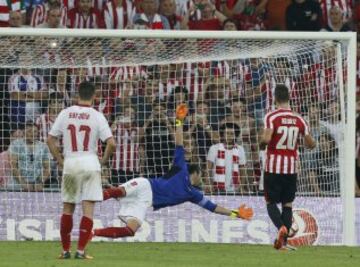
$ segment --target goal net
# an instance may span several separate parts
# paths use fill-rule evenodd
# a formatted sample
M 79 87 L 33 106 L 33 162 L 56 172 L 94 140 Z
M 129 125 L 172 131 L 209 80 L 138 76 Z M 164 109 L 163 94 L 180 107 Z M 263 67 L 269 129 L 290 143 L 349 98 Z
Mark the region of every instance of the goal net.
M 1 124 L 0 205 L 0 240 L 55 240 L 59 238 L 59 217 L 62 205 L 60 197 L 61 171 L 52 158 L 45 143 L 50 128 L 60 110 L 77 102 L 77 88 L 80 82 L 86 80 L 94 83 L 97 89 L 94 107 L 107 117 L 117 143 L 117 148 L 108 165 L 101 170 L 103 186 L 118 185 L 138 176 L 152 178 L 166 175 L 173 170 L 171 165 L 175 146 L 174 139 L 175 107 L 184 101 L 191 109 L 184 125 L 185 160 L 201 166 L 203 178 L 202 190 L 215 202 L 226 207 L 235 208 L 244 203 L 254 208 L 255 217 L 249 224 L 212 214 L 188 203 L 154 212 L 150 210 L 141 231 L 131 240 L 150 241 L 258 243 L 271 243 L 276 232 L 267 216 L 262 183 L 264 152 L 259 150 L 259 142 L 265 113 L 275 108 L 274 89 L 277 84 L 285 84 L 290 90 L 292 109 L 306 118 L 318 145 L 316 149 L 308 151 L 300 144 L 299 153 L 297 198 L 294 204 L 294 223 L 299 229 L 291 242 L 296 245 L 327 244 L 342 244 L 348 242 L 344 238 L 346 219 L 353 228 L 352 204 L 345 205 L 346 194 L 352 194 L 350 183 L 353 176 L 345 159 L 353 153 L 346 142 L 347 138 L 353 138 L 348 121 L 354 116 L 345 109 L 351 110 L 353 103 L 352 70 L 348 61 L 348 42 L 337 40 L 332 34 L 323 39 L 310 38 L 306 40 L 299 35 L 293 38 L 250 38 L 239 33 L 230 37 L 223 34 L 216 38 L 209 36 L 194 38 L 193 34 L 136 32 L 74 31 L 60 31 L 52 33 L 37 31 L 0 33 Z M 119 225 L 118 213 L 119 203 L 110 200 L 97 205 L 94 227 Z M 104 147 L 99 143 L 100 158 Z

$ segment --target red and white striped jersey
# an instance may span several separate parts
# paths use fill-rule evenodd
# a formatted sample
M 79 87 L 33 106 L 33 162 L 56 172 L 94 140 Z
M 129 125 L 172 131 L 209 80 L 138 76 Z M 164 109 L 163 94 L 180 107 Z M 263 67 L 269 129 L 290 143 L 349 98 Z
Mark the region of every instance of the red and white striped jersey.
M 330 8 L 334 6 L 338 6 L 342 11 L 344 20 L 347 21 L 351 19 L 353 15 L 352 13 L 354 6 L 354 0 L 319 0 L 322 11 L 323 24 L 325 26 L 330 23 L 329 14 Z
M 48 4 L 44 3 L 35 6 L 32 11 L 31 16 L 30 26 L 32 27 L 36 27 L 41 24 L 47 21 L 47 15 L 48 9 L 49 9 Z M 63 28 L 64 27 L 66 26 L 67 16 L 67 8 L 63 6 L 61 8 L 61 19 L 60 24 Z
M 38 117 L 35 123 L 37 127 L 39 130 L 39 139 L 40 141 L 45 143 L 47 139 L 48 134 L 54 122 L 54 120 L 52 120 L 48 113 L 43 113 L 45 114 L 40 114 L 42 115 Z
M 281 108 L 266 114 L 264 120 L 264 129 L 273 129 L 273 134 L 271 140 L 267 146 L 265 172 L 280 174 L 293 174 L 297 173 L 297 169 L 298 153 L 297 149 L 300 136 L 309 135 L 309 127 L 306 121 L 298 114 L 289 109 L 283 109 Z
M 124 29 L 128 26 L 133 24 L 132 23 L 133 17 L 136 11 L 132 1 L 130 0 L 123 0 L 122 2 L 122 6 L 120 6 L 120 7 L 116 5 L 116 0 L 112 0 L 105 5 L 103 12 L 104 19 L 105 25 L 107 29 Z
M 80 29 L 84 28 L 89 29 L 99 28 L 103 28 L 103 23 L 101 15 L 99 11 L 94 8 L 92 8 L 91 7 L 89 16 L 86 17 L 80 12 L 78 8 L 72 8 L 68 13 L 67 27 L 70 28 L 76 28 Z
M 201 75 L 202 71 L 201 70 L 206 68 L 210 68 L 210 62 L 196 63 L 189 63 L 189 62 L 184 64 L 183 74 L 183 78 L 184 82 L 183 83 L 188 90 L 189 90 L 189 98 L 195 102 L 196 102 L 199 96 L 203 91 L 204 86 L 205 82 L 208 78 Z
M 131 128 L 129 129 L 120 124 L 118 124 L 114 135 L 116 140 L 116 151 L 113 158 L 113 169 L 134 172 L 139 172 L 140 168 L 139 152 L 138 133 L 138 128 Z

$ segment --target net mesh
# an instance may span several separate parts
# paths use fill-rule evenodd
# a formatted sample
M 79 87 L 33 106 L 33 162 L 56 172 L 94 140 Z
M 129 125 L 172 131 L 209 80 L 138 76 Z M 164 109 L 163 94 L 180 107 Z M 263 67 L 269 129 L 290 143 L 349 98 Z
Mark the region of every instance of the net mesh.
M 58 215 L 60 209 L 56 193 L 61 182 L 61 171 L 51 157 L 45 144 L 50 127 L 61 109 L 77 102 L 77 87 L 82 80 L 94 81 L 97 89 L 97 97 L 93 106 L 105 115 L 109 122 L 117 143 L 117 148 L 107 167 L 102 169 L 102 181 L 104 185 L 117 185 L 139 176 L 152 178 L 164 175 L 170 171 L 174 148 L 174 132 L 175 108 L 179 103 L 187 102 L 191 112 L 185 122 L 184 144 L 187 162 L 200 165 L 203 171 L 203 191 L 211 197 L 220 196 L 262 196 L 262 167 L 264 163 L 264 152 L 259 150 L 258 141 L 263 128 L 263 120 L 265 113 L 275 108 L 273 95 L 276 84 L 285 83 L 291 91 L 291 107 L 307 119 L 319 147 L 310 152 L 300 146 L 300 163 L 298 167 L 298 196 L 329 197 L 340 197 L 339 158 L 339 148 L 343 145 L 337 60 L 337 42 L 327 41 L 288 41 L 274 40 L 162 39 L 19 37 L 7 37 L 0 38 L 0 76 L 2 88 L 1 172 L 0 185 L 2 192 L 2 214 L 6 219 L 12 214 L 19 214 L 23 220 L 32 215 L 45 219 Z M 219 185 L 216 175 L 217 164 L 213 146 L 226 142 L 219 129 L 226 123 L 231 123 L 235 134 L 239 164 L 238 174 L 234 176 L 234 162 L 226 165 L 224 185 Z M 172 210 L 166 209 L 160 212 L 161 216 L 168 218 L 177 218 L 184 208 L 180 207 Z M 0 239 L 9 237 L 9 229 L 4 227 L 0 233 Z M 332 225 L 331 231 L 335 230 L 341 233 L 341 223 Z M 225 205 L 233 202 L 229 199 L 217 199 Z M 12 204 L 20 199 L 22 205 L 18 206 Z M 103 145 L 99 144 L 99 156 L 103 150 Z M 172 231 L 170 222 L 165 228 Z M 18 194 L 8 191 L 29 192 Z M 265 220 L 265 212 L 259 217 Z M 21 238 L 14 233 L 14 238 Z

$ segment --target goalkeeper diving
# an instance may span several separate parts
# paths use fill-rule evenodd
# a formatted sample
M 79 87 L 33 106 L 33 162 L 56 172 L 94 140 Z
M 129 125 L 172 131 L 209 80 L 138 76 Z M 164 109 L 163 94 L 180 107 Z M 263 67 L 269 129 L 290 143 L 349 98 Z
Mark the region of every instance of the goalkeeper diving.
M 117 238 L 129 236 L 134 236 L 136 232 L 141 226 L 144 220 L 147 208 L 152 206 L 154 210 L 181 204 L 189 201 L 211 212 L 227 216 L 249 220 L 253 217 L 253 209 L 242 204 L 237 210 L 231 210 L 220 206 L 208 200 L 198 188 L 201 184 L 201 170 L 199 166 L 195 165 L 189 165 L 185 162 L 183 143 L 183 121 L 187 115 L 188 109 L 186 105 L 182 104 L 176 109 L 176 123 L 175 140 L 176 146 L 172 171 L 163 177 L 159 177 L 154 179 L 138 178 L 133 179 L 117 187 L 110 188 L 103 191 L 104 200 L 112 198 L 119 199 L 120 210 L 119 211 L 119 218 L 126 223 L 126 227 L 112 227 L 97 229 L 93 230 L 93 236 L 99 236 L 113 238 Z

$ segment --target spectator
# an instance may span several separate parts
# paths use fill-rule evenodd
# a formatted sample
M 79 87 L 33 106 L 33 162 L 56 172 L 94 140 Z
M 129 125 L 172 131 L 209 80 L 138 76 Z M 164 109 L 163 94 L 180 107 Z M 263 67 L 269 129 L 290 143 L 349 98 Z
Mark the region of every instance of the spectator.
M 340 192 L 339 181 L 339 168 L 338 149 L 336 145 L 335 140 L 328 134 L 322 134 L 319 138 L 319 148 L 313 162 L 313 166 L 312 171 L 315 172 L 316 179 L 310 178 L 311 183 L 315 188 L 315 192 L 318 194 L 323 194 L 336 192 Z
M 37 117 L 41 115 L 41 101 L 48 99 L 48 92 L 44 83 L 43 77 L 38 75 L 33 74 L 31 70 L 25 69 L 21 69 L 18 71 L 9 78 L 8 85 L 8 89 L 10 93 L 10 120 L 12 124 L 11 128 L 22 127 L 26 121 L 30 121 L 35 122 Z
M 302 153 L 303 159 L 301 159 L 303 176 L 299 176 L 301 177 L 305 176 L 305 179 L 309 180 L 304 182 L 300 181 L 299 182 L 307 187 L 302 190 L 306 191 L 313 192 L 320 195 L 320 190 L 317 178 L 316 168 L 317 168 L 316 162 L 319 160 L 319 152 L 320 146 L 318 146 L 312 150 L 304 150 L 303 155 Z M 320 110 L 317 104 L 313 104 L 308 106 L 307 115 L 307 120 L 309 124 L 311 131 L 313 137 L 316 142 L 319 143 L 321 135 L 329 133 L 326 127 L 322 126 L 320 122 Z
M 351 30 L 348 24 L 344 22 L 342 11 L 338 6 L 332 6 L 329 11 L 329 22 L 325 28 L 324 31 L 335 32 L 344 32 L 351 31 Z
M 337 146 L 341 145 L 342 135 L 342 131 L 341 116 L 339 104 L 337 100 L 332 100 L 328 105 L 326 109 L 324 109 L 323 114 L 323 118 L 320 122 L 323 127 L 326 127 L 329 132 L 331 136 L 335 141 Z
M 184 146 L 185 154 L 185 159 L 188 164 L 195 164 L 199 166 L 201 166 L 201 163 L 206 161 L 201 161 L 198 150 L 197 144 L 195 139 L 191 134 L 190 132 L 184 132 L 183 137 Z
M 144 144 L 146 156 L 146 162 L 145 166 L 147 167 L 146 173 L 151 177 L 158 177 L 164 175 L 169 169 L 170 165 L 172 161 L 172 153 L 174 149 L 174 143 L 172 138 L 174 135 L 174 130 L 173 126 L 166 115 L 166 109 L 167 107 L 165 103 L 159 102 L 158 100 L 154 102 L 152 114 L 147 120 L 144 126 Z
M 24 27 L 24 23 L 23 19 L 24 19 L 20 11 L 10 11 L 9 16 L 9 27 L 19 28 Z
M 205 162 L 207 153 L 213 143 L 213 139 L 217 140 L 208 119 L 209 115 L 209 107 L 207 102 L 198 101 L 196 105 L 196 110 L 192 117 L 192 121 L 190 131 L 195 140 L 198 145 L 199 155 L 203 162 Z
M 287 29 L 286 22 L 286 12 L 289 5 L 291 4 L 292 0 L 266 0 L 267 4 L 266 5 L 266 17 L 265 21 L 266 29 L 269 30 L 285 31 Z
M 36 26 L 38 28 L 66 28 L 66 26 L 62 24 L 62 14 L 61 10 L 60 5 L 56 3 L 57 4 L 49 5 L 49 7 L 47 13 L 46 21 Z
M 64 107 L 64 98 L 63 94 L 56 92 L 54 92 L 49 95 L 49 99 L 47 111 L 39 116 L 36 121 L 36 124 L 40 133 L 40 138 L 38 139 L 42 142 L 46 143 L 46 140 L 49 132 L 53 124 L 53 123 L 60 112 Z
M 25 8 L 23 0 L 6 1 L 2 0 L 0 4 L 1 11 L 0 26 L 1 27 L 12 27 L 14 26 L 10 26 L 10 13 L 15 11 L 19 11 L 22 18 L 20 21 L 26 21 L 25 20 Z M 21 23 L 20 25 L 22 25 L 22 22 Z
M 234 18 L 239 15 L 243 12 L 246 6 L 248 0 L 237 0 L 233 1 L 220 1 L 220 6 L 219 10 L 221 10 L 226 17 L 230 18 Z
M 36 123 L 39 133 L 39 138 L 40 142 L 46 143 L 47 137 L 50 130 L 56 118 L 61 111 L 64 107 L 64 98 L 63 94 L 56 92 L 50 93 L 47 112 L 42 114 L 41 116 L 37 118 Z M 59 188 L 59 177 L 61 177 L 61 171 L 58 167 L 56 161 L 50 156 L 51 177 L 44 183 L 45 187 L 51 187 L 55 186 L 55 187 Z M 59 141 L 58 146 L 61 149 L 61 145 Z
M 13 182 L 11 165 L 10 148 L 9 146 L 7 149 L 0 153 L 0 189 L 18 190 L 22 189 L 19 186 L 15 188 L 15 183 Z M 11 132 L 10 139 L 10 143 L 11 143 L 18 138 L 23 138 L 23 132 L 19 130 L 18 130 Z
M 207 184 L 213 185 L 213 190 L 220 192 L 240 192 L 244 194 L 246 174 L 244 167 L 246 163 L 246 158 L 244 148 L 241 146 L 236 144 L 236 140 L 240 134 L 240 130 L 237 125 L 230 123 L 226 123 L 220 126 L 220 143 L 211 146 L 207 156 L 207 168 L 209 172 L 208 176 L 210 179 Z
M 47 146 L 43 143 L 37 140 L 38 130 L 35 124 L 28 123 L 25 127 L 25 139 L 18 139 L 11 143 L 9 151 L 10 151 L 12 174 L 15 182 L 14 187 L 20 186 L 23 191 L 41 191 L 43 187 L 43 183 L 50 177 L 50 166 L 49 162 L 50 156 Z
M 214 5 L 210 3 L 206 3 L 203 5 L 199 5 L 195 7 L 201 10 L 201 20 L 189 21 L 189 14 L 185 17 L 184 22 L 184 27 L 185 29 L 194 30 L 221 30 L 222 28 L 222 24 L 227 18 L 222 13 L 217 10 L 216 9 Z
M 112 0 L 108 2 L 107 2 L 103 11 L 103 14 L 106 28 L 109 29 L 122 29 L 131 28 L 132 26 L 133 18 L 135 14 L 135 7 L 133 1 L 129 0 Z
M 60 26 L 56 24 L 56 27 L 51 27 L 54 28 L 62 28 L 66 27 L 67 19 L 67 15 L 68 7 L 66 7 L 64 2 L 59 0 L 51 0 L 43 1 L 39 0 L 41 1 L 35 1 L 38 3 L 31 3 L 31 9 L 30 7 L 31 14 L 30 21 L 29 23 L 31 27 L 39 27 L 39 25 L 46 23 L 47 20 L 49 15 L 49 10 L 52 9 L 59 9 L 60 11 L 59 25 L 62 25 Z M 53 21 L 58 16 L 54 16 L 51 21 Z
M 126 182 L 129 180 L 139 176 L 140 170 L 140 157 L 139 153 L 140 141 L 140 134 L 141 136 L 140 130 L 136 125 L 136 113 L 135 109 L 131 106 L 125 106 L 122 113 L 114 122 L 111 127 L 114 136 L 116 140 L 116 152 L 114 153 L 112 169 L 112 175 L 111 184 L 116 185 L 121 184 Z
M 238 20 L 239 22 L 239 29 L 244 31 L 255 30 L 263 30 L 265 29 L 264 22 L 264 14 L 263 14 L 265 10 L 265 1 L 261 0 L 262 1 L 252 0 L 248 0 L 245 2 L 245 6 L 242 12 L 239 14 L 234 15 L 232 18 Z
M 226 31 L 236 31 L 238 30 L 238 26 L 236 21 L 232 19 L 227 19 L 223 22 L 222 27 L 222 29 Z
M 292 31 L 319 31 L 321 27 L 321 10 L 319 2 L 311 0 L 293 0 L 292 4 L 289 5 L 286 12 L 286 18 L 287 30 Z
M 69 9 L 68 16 L 67 27 L 70 28 L 80 28 L 78 29 L 85 28 L 89 29 L 96 28 L 103 28 L 103 24 L 102 17 L 99 11 L 92 6 L 92 1 L 90 0 L 79 0 L 76 7 L 70 10 Z
M 230 83 L 223 77 L 216 77 L 212 78 L 206 86 L 204 100 L 208 102 L 210 111 L 209 118 L 209 122 L 211 126 L 214 130 L 218 129 L 219 122 L 224 119 L 229 110 L 226 104 L 226 95 L 230 90 Z
M 176 13 L 176 4 L 175 0 L 160 0 L 159 14 L 167 18 L 168 21 L 170 26 L 170 29 L 175 30 L 180 30 L 181 27 L 182 17 L 178 16 Z
M 157 13 L 158 7 L 157 1 L 155 0 L 143 0 L 141 4 L 143 11 L 143 13 L 136 13 L 133 20 L 134 24 L 139 24 L 144 25 L 149 29 L 158 30 L 162 29 L 169 30 L 170 26 L 169 22 L 166 17 Z

